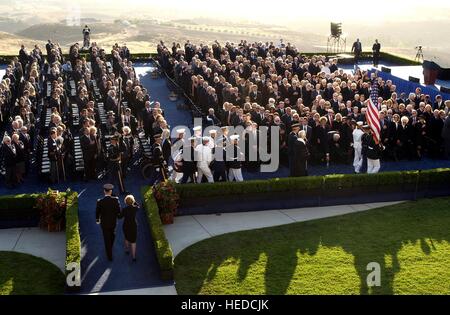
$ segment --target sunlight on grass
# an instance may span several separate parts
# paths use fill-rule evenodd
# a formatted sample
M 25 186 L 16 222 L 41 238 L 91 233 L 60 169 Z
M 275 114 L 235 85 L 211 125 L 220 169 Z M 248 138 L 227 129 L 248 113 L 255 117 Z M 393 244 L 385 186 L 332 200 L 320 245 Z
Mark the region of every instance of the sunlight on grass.
M 45 295 L 62 294 L 64 291 L 64 276 L 59 268 L 47 261 L 37 257 L 30 255 L 14 252 L 10 252 L 0 251 L 0 295 L 35 295 L 33 294 Z
M 354 214 L 257 230 L 239 232 L 218 236 L 195 244 L 180 253 L 175 260 L 175 277 L 178 294 L 450 294 L 450 218 L 450 197 L 406 203 Z M 366 280 L 371 270 L 367 270 L 368 263 L 379 263 L 380 269 L 381 287 L 368 287 Z

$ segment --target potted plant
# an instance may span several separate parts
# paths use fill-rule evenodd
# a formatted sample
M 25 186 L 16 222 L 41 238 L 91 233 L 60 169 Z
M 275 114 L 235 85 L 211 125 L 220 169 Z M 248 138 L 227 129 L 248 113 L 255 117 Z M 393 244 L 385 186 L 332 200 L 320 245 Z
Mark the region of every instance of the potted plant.
M 47 193 L 39 196 L 36 201 L 36 208 L 40 210 L 40 227 L 50 232 L 58 232 L 62 230 L 63 222 L 65 217 L 66 205 L 66 197 L 58 191 L 56 191 L 49 189 Z
M 163 224 L 173 224 L 174 217 L 177 209 L 180 197 L 176 191 L 174 182 L 169 180 L 159 183 L 153 187 L 153 191 L 159 210 L 161 220 Z

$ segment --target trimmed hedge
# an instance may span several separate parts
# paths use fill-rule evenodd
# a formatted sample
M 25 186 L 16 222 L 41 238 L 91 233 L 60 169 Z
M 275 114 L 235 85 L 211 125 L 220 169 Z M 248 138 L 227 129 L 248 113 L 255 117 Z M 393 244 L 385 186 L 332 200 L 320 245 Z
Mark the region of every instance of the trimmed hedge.
M 17 218 L 19 217 L 28 218 L 32 217 L 39 216 L 39 211 L 35 207 L 36 199 L 40 194 L 20 194 L 18 195 L 10 195 L 0 196 L 0 220 L 3 219 Z
M 67 195 L 66 223 L 66 249 L 65 272 L 67 277 L 72 270 L 71 266 L 68 264 L 76 263 L 80 271 L 79 275 L 81 280 L 81 243 L 79 229 L 78 204 L 78 192 L 68 192 Z M 70 287 L 67 287 L 67 290 L 72 291 L 79 291 L 82 286 L 74 286 Z
M 321 190 L 327 191 L 328 190 L 361 188 L 377 188 L 381 186 L 394 186 L 402 187 L 406 185 L 418 185 L 418 189 L 422 189 L 432 185 L 446 184 L 450 186 L 450 168 L 419 171 L 407 171 L 385 172 L 374 174 L 338 174 L 322 176 L 317 176 L 285 178 L 280 178 L 264 180 L 256 180 L 240 182 L 225 182 L 206 184 L 188 184 L 176 186 L 177 191 L 180 195 L 181 201 L 185 198 L 210 197 L 233 195 L 243 195 L 251 193 L 260 193 L 296 191 Z
M 142 197 L 148 223 L 150 228 L 158 263 L 160 268 L 161 279 L 166 280 L 174 280 L 174 267 L 172 250 L 166 236 L 160 219 L 158 206 L 152 192 L 152 187 L 146 186 L 141 189 Z
M 78 196 L 77 192 L 68 191 L 60 193 L 67 196 L 66 217 L 66 258 L 65 262 L 66 276 L 69 273 L 67 269 L 68 264 L 74 262 L 80 266 L 81 258 L 81 244 L 79 230 L 78 207 Z M 17 215 L 20 211 L 20 216 L 27 217 L 31 215 L 39 215 L 39 210 L 35 209 L 36 200 L 41 194 L 20 194 L 18 195 L 9 195 L 0 197 L 0 219 L 13 215 Z M 81 287 L 79 286 L 69 288 L 72 291 L 78 291 Z

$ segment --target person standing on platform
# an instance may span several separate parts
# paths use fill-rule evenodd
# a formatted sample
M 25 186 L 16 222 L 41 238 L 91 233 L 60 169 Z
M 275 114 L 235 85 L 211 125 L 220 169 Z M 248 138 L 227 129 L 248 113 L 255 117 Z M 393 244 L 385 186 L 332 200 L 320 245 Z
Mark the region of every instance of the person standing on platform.
M 353 140 L 354 156 L 354 160 L 353 164 L 355 173 L 360 173 L 361 168 L 363 163 L 362 164 L 363 159 L 362 154 L 362 137 L 364 133 L 361 129 L 363 125 L 363 121 L 356 122 L 356 126 L 352 134 L 353 134 Z
M 352 50 L 351 50 L 354 54 L 354 58 L 356 66 L 357 65 L 359 61 L 362 51 L 362 45 L 359 39 L 359 38 L 353 43 Z
M 119 185 L 119 189 L 121 194 L 125 193 L 125 189 L 123 181 L 121 162 L 122 158 L 121 157 L 121 152 L 119 144 L 119 137 L 115 134 L 111 139 L 111 144 L 108 149 L 109 173 L 111 180 Z
M 136 251 L 137 229 L 136 213 L 140 206 L 137 204 L 133 195 L 126 196 L 124 201 L 126 205 L 122 210 L 119 218 L 124 218 L 123 227 L 123 231 L 125 238 L 125 253 L 128 255 L 131 247 L 132 262 L 136 262 Z
M 377 38 L 374 43 L 372 48 L 373 54 L 373 63 L 374 67 L 378 67 L 379 63 L 380 55 L 381 46 Z
M 91 31 L 87 24 L 85 26 L 82 32 L 83 34 L 83 48 L 84 48 L 88 49 L 90 46 L 90 33 Z
M 105 184 L 103 188 L 104 188 L 104 197 L 97 200 L 96 211 L 96 223 L 101 225 L 107 257 L 109 261 L 112 261 L 113 259 L 112 251 L 115 238 L 115 229 L 117 224 L 117 220 L 119 217 L 121 212 L 120 209 L 120 203 L 118 197 L 112 196 L 112 192 L 115 187 L 111 184 Z

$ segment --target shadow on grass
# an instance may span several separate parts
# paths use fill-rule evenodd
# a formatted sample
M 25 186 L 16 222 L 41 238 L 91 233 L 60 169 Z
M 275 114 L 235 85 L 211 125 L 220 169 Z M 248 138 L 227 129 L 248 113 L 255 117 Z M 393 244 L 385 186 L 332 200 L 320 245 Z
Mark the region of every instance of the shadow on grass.
M 14 252 L 0 251 L 0 295 L 51 295 L 64 293 L 65 277 L 58 267 L 43 259 L 31 255 Z
M 248 277 L 258 277 L 249 273 L 252 266 L 264 255 L 267 261 L 265 267 L 258 270 L 263 275 L 264 289 L 256 287 L 254 292 L 275 295 L 286 294 L 298 266 L 305 263 L 298 258 L 298 253 L 312 257 L 316 256 L 321 248 L 342 248 L 346 253 L 353 256 L 353 266 L 359 278 L 359 282 L 351 285 L 359 286 L 359 294 L 393 294 L 394 279 L 402 267 L 399 262 L 398 254 L 405 245 L 413 245 L 419 243 L 417 254 L 431 255 L 436 249 L 435 244 L 442 242 L 450 242 L 450 198 L 428 199 L 396 205 L 369 211 L 308 222 L 290 224 L 285 226 L 233 233 L 215 237 L 193 245 L 182 252 L 175 258 L 175 277 L 178 294 L 218 293 L 225 292 L 231 295 L 233 290 L 225 289 L 226 284 L 232 287 L 236 284 L 225 283 L 230 279 L 217 279 L 218 269 L 229 264 L 239 265 L 235 274 L 227 274 L 241 282 Z M 368 288 L 367 277 L 372 270 L 367 270 L 367 265 L 372 262 L 380 263 L 382 286 Z M 328 257 L 319 271 L 332 273 L 342 262 L 338 261 L 333 264 L 333 257 Z M 203 287 L 215 280 L 214 287 L 202 292 Z M 312 288 L 315 283 L 308 283 Z M 329 285 L 334 285 L 332 280 Z

